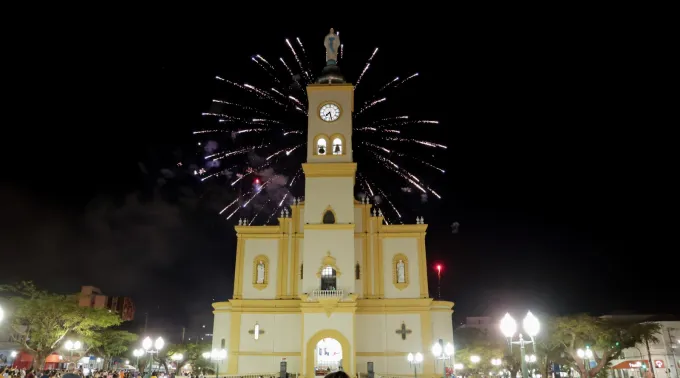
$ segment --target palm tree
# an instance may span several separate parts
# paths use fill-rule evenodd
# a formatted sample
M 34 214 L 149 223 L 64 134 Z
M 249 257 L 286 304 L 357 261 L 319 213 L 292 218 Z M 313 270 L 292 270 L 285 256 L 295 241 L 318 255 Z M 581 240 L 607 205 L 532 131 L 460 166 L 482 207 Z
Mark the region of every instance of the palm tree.
M 648 355 L 649 367 L 652 374 L 654 378 L 655 376 L 654 368 L 649 345 L 651 341 L 651 343 L 657 343 L 661 340 L 657 336 L 661 331 L 661 326 L 659 323 L 651 322 L 642 323 L 636 324 L 630 329 L 631 335 L 637 343 L 644 342 L 647 349 Z

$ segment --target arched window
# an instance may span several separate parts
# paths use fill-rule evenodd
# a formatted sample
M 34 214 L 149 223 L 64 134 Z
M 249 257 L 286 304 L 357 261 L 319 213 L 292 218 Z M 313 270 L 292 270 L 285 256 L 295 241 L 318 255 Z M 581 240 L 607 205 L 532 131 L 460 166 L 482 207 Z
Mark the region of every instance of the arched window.
M 303 275 L 304 269 L 304 264 L 301 264 L 300 269 L 300 279 L 303 279 L 304 273 Z
M 343 153 L 343 143 L 341 139 L 340 138 L 336 138 L 332 140 L 333 155 L 342 155 Z
M 336 271 L 330 266 L 325 266 L 321 272 L 321 290 L 337 290 L 336 281 Z
M 334 213 L 330 210 L 326 210 L 323 217 L 322 222 L 324 224 L 335 224 L 335 217 Z
M 358 261 L 355 266 L 355 278 L 356 280 L 360 280 L 361 278 L 360 265 Z
M 327 142 L 325 138 L 319 138 L 317 142 L 317 154 L 320 155 L 326 155 L 327 153 Z
M 225 340 L 223 337 L 221 340 L 221 348 L 224 349 L 225 347 Z

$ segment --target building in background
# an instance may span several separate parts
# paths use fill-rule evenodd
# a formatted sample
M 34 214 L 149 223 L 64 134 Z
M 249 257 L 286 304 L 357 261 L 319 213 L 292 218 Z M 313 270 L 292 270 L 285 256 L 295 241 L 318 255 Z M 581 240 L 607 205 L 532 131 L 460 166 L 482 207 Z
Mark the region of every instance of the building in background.
M 11 366 L 14 362 L 20 350 L 19 335 L 15 332 L 9 327 L 0 327 L 0 366 Z
M 135 307 L 130 297 L 108 296 L 103 294 L 100 289 L 92 286 L 83 286 L 81 289 L 79 304 L 81 307 L 100 308 L 107 308 L 112 311 L 118 313 L 124 321 L 130 321 L 134 319 Z

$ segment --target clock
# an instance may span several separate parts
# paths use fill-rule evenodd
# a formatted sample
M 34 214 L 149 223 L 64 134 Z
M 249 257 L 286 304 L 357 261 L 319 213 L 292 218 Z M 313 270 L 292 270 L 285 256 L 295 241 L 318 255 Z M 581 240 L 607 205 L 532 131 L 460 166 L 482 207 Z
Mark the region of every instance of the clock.
M 334 122 L 340 117 L 341 111 L 338 105 L 334 103 L 326 103 L 321 106 L 319 111 L 319 115 L 321 119 L 327 122 Z

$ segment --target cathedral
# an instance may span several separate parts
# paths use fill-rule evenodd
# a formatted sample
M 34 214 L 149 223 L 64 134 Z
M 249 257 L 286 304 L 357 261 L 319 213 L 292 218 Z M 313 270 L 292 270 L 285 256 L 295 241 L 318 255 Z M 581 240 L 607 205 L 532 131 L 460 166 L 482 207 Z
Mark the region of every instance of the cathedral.
M 279 371 L 280 361 L 287 361 L 287 371 L 309 378 L 340 369 L 351 375 L 366 373 L 369 361 L 377 375 L 409 375 L 414 372 L 406 357 L 409 353 L 423 353 L 424 359 L 417 372 L 428 376 L 441 375 L 441 361 L 436 361 L 430 351 L 435 342 L 453 343 L 452 302 L 434 300 L 429 297 L 425 240 L 427 224 L 419 220 L 415 224 L 387 225 L 379 211 L 367 200 L 357 201 L 354 195 L 356 164 L 352 156 L 352 113 L 354 109 L 354 87 L 345 81 L 336 62 L 339 38 L 332 30 L 325 38 L 327 64 L 317 81 L 306 88 L 309 102 L 307 159 L 302 166 L 306 181 L 304 201 L 295 199 L 289 209 L 283 211 L 276 226 L 235 226 L 237 238 L 233 299 L 213 304 L 214 312 L 213 348 L 227 349 L 227 358 L 219 362 L 220 373 L 230 375 L 271 374 Z

